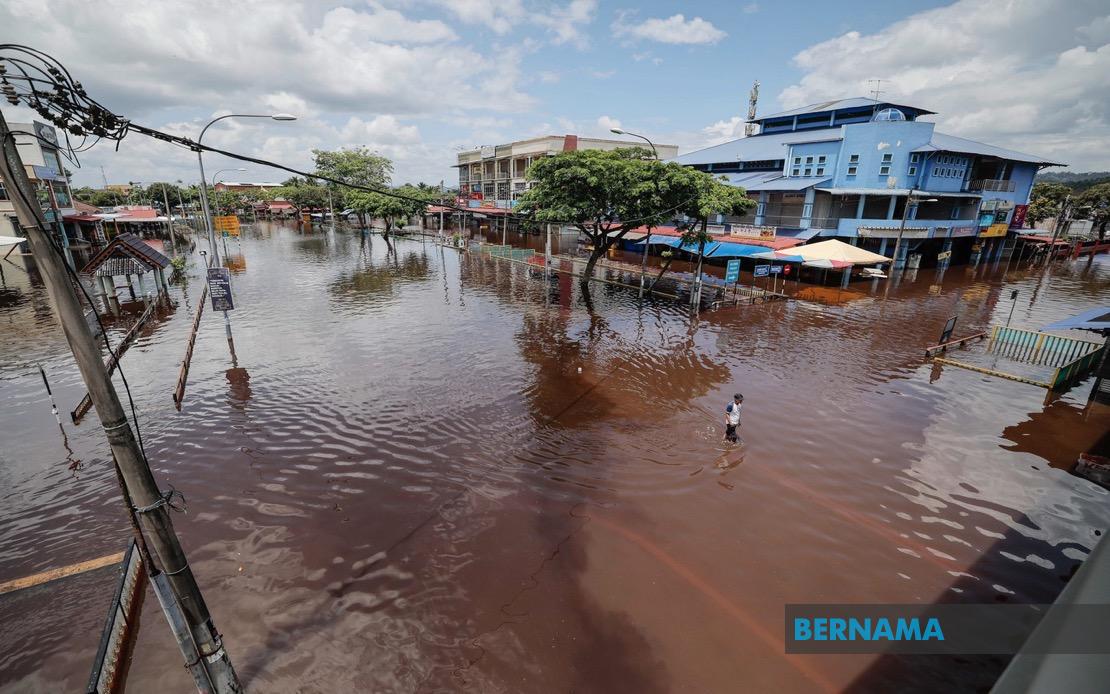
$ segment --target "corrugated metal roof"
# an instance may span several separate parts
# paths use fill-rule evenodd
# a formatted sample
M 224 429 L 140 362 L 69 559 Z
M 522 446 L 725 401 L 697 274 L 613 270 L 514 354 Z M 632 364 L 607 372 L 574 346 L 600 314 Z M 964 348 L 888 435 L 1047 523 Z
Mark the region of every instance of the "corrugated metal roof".
M 817 103 L 793 109 L 756 118 L 751 122 L 756 122 L 768 119 L 815 113 L 828 112 L 839 110 L 867 107 L 891 107 L 911 110 L 919 114 L 933 114 L 934 112 L 914 106 L 893 103 L 862 97 L 848 98 Z
M 818 188 L 819 191 L 837 195 L 859 195 L 884 196 L 904 196 L 910 193 L 910 189 L 866 188 Z M 917 188 L 913 189 L 916 198 L 925 195 L 933 197 L 947 197 L 978 198 L 982 196 L 978 193 L 942 192 L 930 191 Z
M 96 255 L 88 263 L 82 270 L 82 274 L 97 274 L 99 268 L 114 259 L 127 259 L 138 263 L 144 266 L 149 270 L 168 267 L 171 263 L 167 257 L 135 235 L 125 233 L 118 236 Z
M 780 177 L 774 179 L 768 180 L 756 185 L 748 186 L 746 191 L 797 191 L 804 190 L 817 185 L 823 185 L 829 182 L 832 178 L 824 177 L 820 178 L 814 177 Z
M 842 126 L 831 128 L 821 128 L 802 131 L 777 133 L 742 138 L 682 155 L 671 160 L 683 165 L 689 165 L 746 161 L 782 160 L 787 156 L 785 145 L 812 142 L 836 141 L 842 139 Z
M 746 172 L 718 174 L 726 179 L 730 185 L 747 187 L 753 185 L 769 180 L 781 177 L 781 171 Z
M 935 130 L 929 143 L 912 151 L 916 152 L 946 151 L 951 152 L 976 154 L 1045 165 L 1066 166 L 1066 164 L 1056 163 L 1042 157 L 1007 149 L 968 139 L 936 132 Z

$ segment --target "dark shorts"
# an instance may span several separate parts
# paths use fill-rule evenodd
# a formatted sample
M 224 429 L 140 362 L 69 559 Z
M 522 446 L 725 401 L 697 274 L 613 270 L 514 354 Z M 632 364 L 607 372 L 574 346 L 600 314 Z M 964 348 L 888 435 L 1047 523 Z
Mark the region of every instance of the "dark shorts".
M 738 425 L 732 425 L 730 424 L 726 426 L 725 438 L 730 441 L 736 441 L 738 436 L 736 430 Z

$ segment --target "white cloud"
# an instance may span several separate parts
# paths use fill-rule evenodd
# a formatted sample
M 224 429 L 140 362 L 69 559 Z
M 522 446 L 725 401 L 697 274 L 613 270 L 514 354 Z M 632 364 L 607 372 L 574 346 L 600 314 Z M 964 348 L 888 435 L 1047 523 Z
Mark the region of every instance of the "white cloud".
M 579 47 L 585 47 L 586 43 L 582 29 L 592 22 L 597 8 L 597 0 L 572 0 L 566 6 L 554 6 L 547 13 L 539 12 L 533 12 L 531 16 L 532 21 L 540 26 L 547 28 L 554 35 L 552 42 L 556 44 L 570 43 Z
M 524 0 L 427 0 L 432 4 L 451 12 L 463 23 L 483 25 L 500 35 L 505 35 L 521 24 L 532 24 L 546 29 L 552 36 L 552 43 L 559 44 L 569 43 L 580 46 L 585 45 L 582 29 L 593 20 L 597 6 L 597 0 L 571 0 L 565 4 L 539 3 L 534 7 L 525 6 Z
M 621 129 L 621 122 L 617 119 L 611 117 L 607 115 L 603 115 L 597 119 L 597 127 L 607 133 L 608 133 L 613 129 Z
M 706 138 L 705 145 L 709 146 L 733 140 L 743 136 L 746 123 L 745 119 L 739 116 L 734 116 L 726 120 L 720 120 L 706 127 L 702 130 Z
M 596 79 L 607 79 L 613 77 L 616 73 L 616 69 L 611 69 L 607 70 L 590 70 L 590 75 Z
M 760 9 L 758 2 L 751 2 L 743 6 L 742 12 L 746 14 L 750 14 L 757 13 Z
M 784 109 L 829 99 L 868 94 L 868 78 L 883 77 L 883 98 L 937 110 L 938 130 L 1032 153 L 1069 163 L 1074 169 L 1106 169 L 1110 163 L 1110 23 L 1104 3 L 1097 0 L 1076 0 L 1066 3 L 1014 2 L 1010 0 L 963 0 L 949 6 L 919 13 L 870 34 L 852 31 L 802 50 L 793 60 L 805 75 L 778 95 Z
M 710 22 L 698 17 L 687 20 L 683 14 L 676 14 L 666 19 L 650 18 L 638 23 L 630 23 L 633 13 L 624 11 L 618 13 L 612 27 L 615 34 L 620 37 L 628 37 L 665 43 L 690 45 L 715 43 L 728 36 L 725 32 L 717 28 Z
M 555 83 L 559 82 L 561 77 L 558 72 L 548 70 L 539 72 L 537 76 L 542 83 Z

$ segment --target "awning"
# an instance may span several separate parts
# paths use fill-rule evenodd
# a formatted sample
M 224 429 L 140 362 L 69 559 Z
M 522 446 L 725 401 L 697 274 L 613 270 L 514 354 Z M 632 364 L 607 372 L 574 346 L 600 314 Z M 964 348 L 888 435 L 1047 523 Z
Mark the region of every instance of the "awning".
M 73 215 L 66 215 L 62 217 L 65 221 L 88 222 L 95 222 L 102 221 L 101 218 L 93 215 L 85 214 L 77 214 Z
M 775 260 L 786 262 L 800 262 L 806 265 L 817 267 L 830 267 L 837 268 L 855 265 L 870 265 L 890 262 L 890 258 L 851 245 L 835 239 L 804 246 L 798 246 L 788 250 L 762 253 L 752 256 L 760 259 Z
M 1077 315 L 1048 325 L 1041 329 L 1044 331 L 1051 330 L 1081 329 L 1101 332 L 1110 331 L 1110 306 L 1104 306 L 1089 310 Z
M 749 257 L 766 251 L 766 247 L 730 242 L 719 242 L 713 252 L 706 254 L 706 257 L 718 258 L 731 257 Z
M 776 233 L 780 237 L 787 237 L 804 241 L 808 241 L 821 233 L 821 228 L 800 229 L 787 229 L 779 228 Z
M 622 240 L 635 241 L 640 241 L 648 235 L 644 232 L 628 231 L 621 237 Z M 622 232 L 616 231 L 610 231 L 605 236 L 612 237 L 616 236 Z
M 886 189 L 864 188 L 817 188 L 818 191 L 835 195 L 867 195 L 876 197 L 899 196 L 906 196 L 910 194 L 910 189 Z M 979 194 L 975 193 L 947 192 L 938 192 L 915 189 L 913 190 L 914 196 L 943 197 L 976 198 L 983 197 Z
M 807 189 L 811 187 L 828 183 L 831 179 L 827 178 L 786 177 L 782 177 L 749 186 L 745 186 L 746 191 L 798 191 Z
M 28 239 L 20 237 L 4 236 L 0 236 L 0 247 L 19 244 L 27 240 Z

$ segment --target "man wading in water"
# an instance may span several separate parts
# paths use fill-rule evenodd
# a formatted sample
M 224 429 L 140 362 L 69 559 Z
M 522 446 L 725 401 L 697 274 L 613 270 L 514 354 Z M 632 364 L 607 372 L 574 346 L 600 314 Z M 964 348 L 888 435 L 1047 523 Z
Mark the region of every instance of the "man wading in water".
M 740 423 L 741 410 L 743 399 L 743 395 L 738 393 L 734 395 L 734 401 L 726 406 L 725 411 L 725 420 L 726 426 L 725 439 L 730 442 L 735 443 L 739 440 L 736 430 Z

